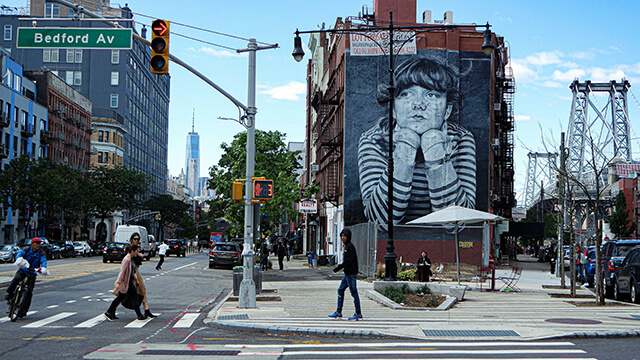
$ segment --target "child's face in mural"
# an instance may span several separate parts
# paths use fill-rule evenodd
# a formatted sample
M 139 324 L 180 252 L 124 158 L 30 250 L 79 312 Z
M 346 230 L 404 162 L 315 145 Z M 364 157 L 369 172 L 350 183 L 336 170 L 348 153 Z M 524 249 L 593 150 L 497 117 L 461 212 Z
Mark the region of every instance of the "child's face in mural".
M 417 85 L 414 85 L 401 91 L 396 97 L 394 101 L 394 117 L 399 127 L 411 129 L 420 135 L 431 129 L 436 129 L 440 130 L 445 120 L 451 114 L 451 106 L 447 106 L 446 93 L 427 89 Z

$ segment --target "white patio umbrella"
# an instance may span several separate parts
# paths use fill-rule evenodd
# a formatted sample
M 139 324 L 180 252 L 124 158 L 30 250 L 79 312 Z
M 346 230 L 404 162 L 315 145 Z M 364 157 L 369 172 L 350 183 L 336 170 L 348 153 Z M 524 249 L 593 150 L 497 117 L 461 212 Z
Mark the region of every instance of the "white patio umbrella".
M 455 205 L 452 205 L 444 209 L 432 213 L 411 221 L 406 224 L 411 225 L 426 225 L 449 224 L 454 224 L 456 254 L 457 272 L 457 277 L 458 285 L 460 285 L 460 271 L 459 252 L 458 227 L 460 223 L 474 223 L 486 221 L 497 221 L 505 219 L 497 215 L 486 212 Z

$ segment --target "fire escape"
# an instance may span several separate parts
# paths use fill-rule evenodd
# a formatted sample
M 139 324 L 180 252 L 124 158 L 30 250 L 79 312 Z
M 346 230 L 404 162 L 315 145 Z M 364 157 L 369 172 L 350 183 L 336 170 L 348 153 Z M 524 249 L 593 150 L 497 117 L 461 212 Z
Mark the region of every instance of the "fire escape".
M 514 153 L 514 97 L 516 90 L 516 86 L 511 67 L 504 64 L 498 64 L 503 67 L 496 77 L 496 93 L 500 102 L 494 105 L 497 140 L 498 144 L 494 144 L 496 168 L 495 172 L 496 185 L 494 189 L 495 192 L 492 199 L 493 203 L 493 207 L 498 215 L 511 219 L 511 210 L 515 205 L 515 197 L 513 189 L 514 169 L 513 159 Z
M 342 190 L 343 140 L 344 121 L 343 116 L 343 95 L 342 76 L 345 63 L 341 61 L 337 66 L 332 66 L 327 89 L 322 93 L 318 92 L 314 97 L 312 104 L 318 115 L 315 129 L 317 142 L 316 146 L 318 171 L 317 176 L 317 182 L 321 189 L 321 201 L 330 202 L 338 206 Z

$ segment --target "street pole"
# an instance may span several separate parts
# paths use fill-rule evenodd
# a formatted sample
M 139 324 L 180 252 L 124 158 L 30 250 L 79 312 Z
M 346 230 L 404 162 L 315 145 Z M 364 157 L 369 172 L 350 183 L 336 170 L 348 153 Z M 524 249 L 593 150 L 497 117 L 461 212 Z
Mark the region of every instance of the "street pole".
M 256 300 L 255 283 L 253 280 L 253 258 L 254 254 L 252 244 L 254 233 L 253 187 L 255 157 L 255 119 L 256 109 L 255 104 L 256 82 L 256 52 L 258 48 L 255 39 L 250 39 L 247 50 L 249 54 L 248 77 L 248 83 L 247 120 L 249 127 L 247 128 L 246 159 L 245 219 L 244 230 L 243 271 L 243 279 L 240 285 L 239 294 L 239 308 L 256 308 Z
M 566 213 L 565 194 L 564 190 L 565 184 L 565 133 L 561 132 L 560 157 L 560 173 L 558 189 L 558 201 L 562 208 L 558 215 L 558 242 L 557 247 L 556 276 L 561 277 L 561 287 L 565 289 L 564 264 L 563 266 L 564 258 L 563 253 L 564 231 L 564 216 Z
M 385 281 L 395 281 L 397 272 L 396 263 L 396 258 L 394 242 L 393 202 L 394 192 L 394 170 L 393 147 L 394 118 L 393 109 L 395 92 L 394 75 L 393 48 L 394 44 L 392 10 L 389 14 L 389 85 L 388 89 L 389 97 L 388 129 L 389 133 L 388 166 L 388 195 L 387 214 L 388 218 L 387 231 L 388 236 L 386 250 L 384 257 L 385 261 Z

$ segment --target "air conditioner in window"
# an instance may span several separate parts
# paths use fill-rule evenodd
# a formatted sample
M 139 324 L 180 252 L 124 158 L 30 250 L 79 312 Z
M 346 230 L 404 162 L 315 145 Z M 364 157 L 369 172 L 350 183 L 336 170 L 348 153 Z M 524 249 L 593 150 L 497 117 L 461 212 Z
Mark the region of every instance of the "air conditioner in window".
M 314 140 L 318 140 L 318 133 L 313 133 L 312 135 L 312 139 Z
M 496 138 L 492 139 L 491 145 L 494 147 L 499 147 L 500 145 L 500 140 Z
M 496 111 L 500 111 L 501 109 L 501 103 L 494 103 L 494 110 Z
M 319 170 L 319 165 L 315 164 L 312 164 L 311 167 L 311 171 L 314 172 L 318 172 Z

